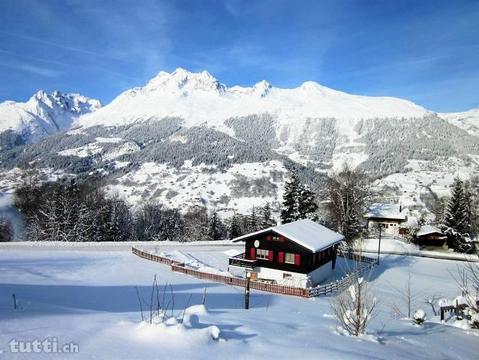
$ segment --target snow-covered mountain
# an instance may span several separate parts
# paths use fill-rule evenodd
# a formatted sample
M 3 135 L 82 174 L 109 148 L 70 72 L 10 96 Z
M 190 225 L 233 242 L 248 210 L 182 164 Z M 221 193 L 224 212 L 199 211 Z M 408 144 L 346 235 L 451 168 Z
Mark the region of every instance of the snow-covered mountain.
M 361 168 L 377 179 L 376 186 L 389 201 L 400 201 L 405 205 L 425 205 L 430 194 L 447 195 L 449 185 L 455 176 L 469 177 L 479 172 L 479 140 L 477 128 L 477 109 L 468 114 L 437 114 L 409 101 L 396 98 L 352 95 L 325 87 L 313 82 L 306 82 L 294 89 L 281 89 L 262 81 L 251 87 L 227 87 L 207 72 L 191 73 L 181 68 L 171 73 L 161 72 L 144 86 L 127 90 L 101 109 L 98 103 L 85 100 L 86 110 L 73 111 L 74 116 L 62 121 L 62 117 L 49 117 L 53 129 L 67 128 L 70 120 L 74 124 L 65 132 L 50 136 L 35 144 L 19 146 L 0 153 L 0 166 L 7 170 L 17 167 L 30 167 L 33 163 L 47 174 L 73 173 L 85 176 L 92 173 L 103 174 L 108 191 L 122 194 L 134 204 L 149 200 L 157 200 L 169 206 L 184 208 L 191 205 L 201 204 L 222 209 L 244 212 L 254 205 L 261 205 L 268 201 L 277 206 L 281 198 L 284 181 L 293 169 L 318 192 L 323 191 L 325 175 L 340 168 L 345 162 Z M 11 178 L 17 177 L 13 171 Z
M 49 94 L 43 91 L 38 91 L 25 103 L 10 101 L 6 101 L 0 104 L 0 133 L 10 130 L 23 136 L 25 141 L 36 141 L 44 137 L 69 128 L 74 120 L 81 115 L 96 111 L 102 107 L 100 101 L 77 94 L 63 94 L 57 91 Z
M 438 115 L 452 124 L 460 128 L 465 130 L 471 134 L 479 137 L 479 108 L 475 108 L 477 109 L 472 109 L 464 112 L 448 113 L 439 113 Z
M 144 86 L 126 91 L 116 98 L 113 102 L 96 112 L 79 118 L 76 125 L 85 126 L 102 125 L 106 126 L 131 124 L 135 122 L 168 117 L 178 117 L 184 119 L 184 127 L 205 125 L 231 134 L 231 128 L 224 123 L 228 118 L 267 113 L 274 117 L 277 135 L 286 132 L 290 135 L 284 141 L 288 144 L 296 144 L 311 119 L 328 118 L 342 119 L 336 125 L 341 133 L 346 135 L 351 133 L 351 129 L 360 119 L 381 118 L 405 118 L 423 117 L 431 112 L 409 101 L 388 97 L 372 97 L 353 95 L 331 89 L 310 81 L 294 89 L 283 89 L 274 87 L 264 80 L 251 87 L 242 87 L 236 86 L 228 88 L 207 72 L 193 73 L 180 68 L 171 73 L 161 72 Z

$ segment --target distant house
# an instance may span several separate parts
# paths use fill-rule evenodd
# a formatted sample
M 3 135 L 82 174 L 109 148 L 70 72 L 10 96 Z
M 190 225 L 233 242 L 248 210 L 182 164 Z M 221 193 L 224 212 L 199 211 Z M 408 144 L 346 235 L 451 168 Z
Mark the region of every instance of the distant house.
M 423 225 L 418 231 L 416 235 L 416 242 L 418 245 L 433 246 L 442 246 L 445 244 L 447 237 L 440 229 L 434 226 L 430 225 Z
M 406 234 L 406 230 L 401 225 L 407 221 L 406 211 L 402 207 L 401 205 L 395 204 L 389 204 L 375 203 L 370 206 L 364 216 L 367 222 L 367 227 L 368 231 L 373 233 L 378 231 L 378 226 L 381 226 L 383 235 L 397 236 Z
M 278 284 L 302 287 L 313 286 L 325 280 L 335 268 L 336 260 L 336 251 L 339 243 L 344 239 L 343 235 L 337 233 L 325 227 L 310 220 L 301 220 L 251 233 L 234 239 L 233 242 L 245 241 L 245 253 L 230 258 L 229 265 L 244 268 L 250 271 L 254 280 L 261 280 Z

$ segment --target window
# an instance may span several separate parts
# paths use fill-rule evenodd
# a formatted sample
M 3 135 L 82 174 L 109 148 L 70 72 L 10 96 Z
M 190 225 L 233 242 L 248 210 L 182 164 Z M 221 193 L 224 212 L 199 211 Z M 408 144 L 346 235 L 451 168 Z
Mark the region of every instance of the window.
M 261 249 L 257 249 L 256 258 L 258 259 L 269 260 L 269 251 L 267 250 Z
M 284 242 L 284 238 L 283 236 L 273 235 L 267 235 L 267 240 L 277 241 L 280 242 Z
M 292 276 L 292 274 L 288 273 L 283 273 L 283 279 L 287 278 L 291 278 Z
M 285 263 L 291 264 L 295 264 L 295 254 L 293 253 L 286 253 L 285 256 Z

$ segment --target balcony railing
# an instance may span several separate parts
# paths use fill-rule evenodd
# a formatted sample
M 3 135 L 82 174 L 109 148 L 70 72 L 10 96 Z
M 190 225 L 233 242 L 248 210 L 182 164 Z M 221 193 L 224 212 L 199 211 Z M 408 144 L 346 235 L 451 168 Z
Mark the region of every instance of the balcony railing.
M 245 267 L 243 268 L 253 269 L 256 265 L 256 260 L 246 259 L 245 258 L 245 253 L 243 253 L 229 258 L 229 265 L 232 266 Z

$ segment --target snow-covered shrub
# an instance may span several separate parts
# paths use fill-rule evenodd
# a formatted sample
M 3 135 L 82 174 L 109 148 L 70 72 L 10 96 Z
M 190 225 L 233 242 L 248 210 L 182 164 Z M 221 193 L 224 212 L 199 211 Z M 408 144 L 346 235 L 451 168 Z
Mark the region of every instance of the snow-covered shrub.
M 458 269 L 457 275 L 453 276 L 461 292 L 462 296 L 458 297 L 454 300 L 454 304 L 465 304 L 466 306 L 463 313 L 470 327 L 475 329 L 479 329 L 479 263 L 474 263 L 466 263 L 462 269 Z
M 205 326 L 199 323 L 199 316 L 204 315 L 208 313 L 204 305 L 194 305 L 185 309 L 183 314 L 176 317 L 167 316 L 165 321 L 155 321 L 151 323 L 147 321 L 143 321 L 136 325 L 134 329 L 135 335 L 143 341 L 151 342 L 155 342 L 159 340 L 168 341 L 168 340 L 175 341 L 181 340 L 187 343 L 194 342 L 207 343 L 220 341 L 221 330 L 215 325 Z
M 414 313 L 413 318 L 413 322 L 417 325 L 421 325 L 425 322 L 426 318 L 426 312 L 421 309 L 419 309 Z
M 371 294 L 368 288 L 367 282 L 362 278 L 358 278 L 348 289 L 337 296 L 331 305 L 336 318 L 343 329 L 351 336 L 359 336 L 365 333 L 368 322 L 374 317 L 377 303 L 376 299 Z
M 479 312 L 477 308 L 469 308 L 465 310 L 465 314 L 468 320 L 469 325 L 474 329 L 479 329 Z

